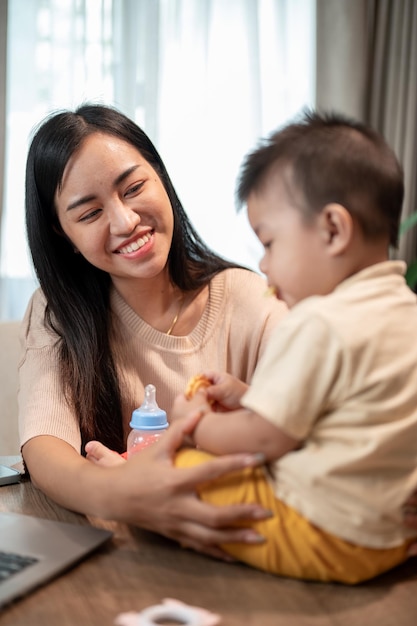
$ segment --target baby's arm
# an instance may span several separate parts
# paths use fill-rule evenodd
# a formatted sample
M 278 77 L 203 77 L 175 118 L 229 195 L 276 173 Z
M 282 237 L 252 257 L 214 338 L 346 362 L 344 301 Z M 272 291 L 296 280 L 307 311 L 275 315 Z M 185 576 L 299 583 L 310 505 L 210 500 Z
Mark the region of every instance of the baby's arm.
M 220 455 L 236 452 L 247 452 L 262 453 L 268 462 L 279 458 L 288 452 L 299 447 L 300 442 L 287 434 L 266 419 L 250 410 L 242 408 L 227 412 L 214 412 L 207 400 L 208 391 L 204 389 L 196 393 L 194 397 L 187 401 L 183 395 L 177 397 L 172 408 L 171 417 L 175 420 L 188 414 L 192 411 L 201 410 L 204 414 L 193 431 L 192 438 L 195 445 L 213 454 Z
M 288 452 L 299 447 L 300 442 L 287 434 L 279 428 L 261 416 L 247 409 L 239 409 L 225 414 L 209 410 L 199 422 L 193 434 L 193 441 L 199 447 L 214 454 L 221 455 L 235 452 L 262 453 L 267 461 L 276 460 Z

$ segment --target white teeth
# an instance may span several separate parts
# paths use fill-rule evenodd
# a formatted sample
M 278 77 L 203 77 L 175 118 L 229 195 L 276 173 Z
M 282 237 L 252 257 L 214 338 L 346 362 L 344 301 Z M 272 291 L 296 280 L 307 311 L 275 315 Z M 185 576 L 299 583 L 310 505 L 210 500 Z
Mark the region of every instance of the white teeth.
M 150 240 L 151 236 L 150 234 L 146 234 L 146 235 L 131 243 L 129 245 L 118 250 L 118 253 L 123 254 L 127 254 L 137 250 L 141 248 L 146 243 Z

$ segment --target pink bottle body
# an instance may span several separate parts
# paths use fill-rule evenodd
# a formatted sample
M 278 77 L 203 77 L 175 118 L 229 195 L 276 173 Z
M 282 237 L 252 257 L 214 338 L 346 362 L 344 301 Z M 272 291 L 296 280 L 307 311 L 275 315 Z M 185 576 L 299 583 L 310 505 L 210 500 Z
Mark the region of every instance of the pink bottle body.
M 136 429 L 132 429 L 132 430 L 129 434 L 127 442 L 127 458 L 129 458 L 134 454 L 154 443 L 162 436 L 165 430 L 155 430 L 145 431 Z
M 126 457 L 129 458 L 133 455 L 156 442 L 163 434 L 168 426 L 166 412 L 158 407 L 155 396 L 156 392 L 155 386 L 150 384 L 145 387 L 145 397 L 141 406 L 133 411 L 130 425 L 132 429 L 128 436 Z

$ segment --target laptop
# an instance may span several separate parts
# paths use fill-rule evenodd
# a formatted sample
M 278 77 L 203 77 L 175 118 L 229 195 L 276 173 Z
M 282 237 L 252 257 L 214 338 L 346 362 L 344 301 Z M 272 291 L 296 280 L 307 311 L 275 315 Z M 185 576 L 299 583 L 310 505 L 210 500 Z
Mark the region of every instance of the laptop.
M 53 578 L 90 553 L 112 537 L 112 532 L 87 525 L 80 525 L 48 520 L 20 514 L 0 512 L 0 607 L 24 595 Z

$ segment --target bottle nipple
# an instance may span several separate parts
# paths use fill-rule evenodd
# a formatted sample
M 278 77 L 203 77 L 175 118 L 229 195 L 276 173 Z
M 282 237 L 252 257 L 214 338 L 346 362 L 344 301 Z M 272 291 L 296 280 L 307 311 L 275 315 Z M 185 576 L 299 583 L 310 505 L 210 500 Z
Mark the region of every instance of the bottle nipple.
M 154 385 L 150 384 L 145 387 L 145 395 L 144 400 L 140 407 L 133 411 L 131 420 L 130 427 L 135 429 L 150 430 L 160 430 L 168 427 L 167 415 L 166 412 L 159 407 L 156 401 L 156 389 Z

